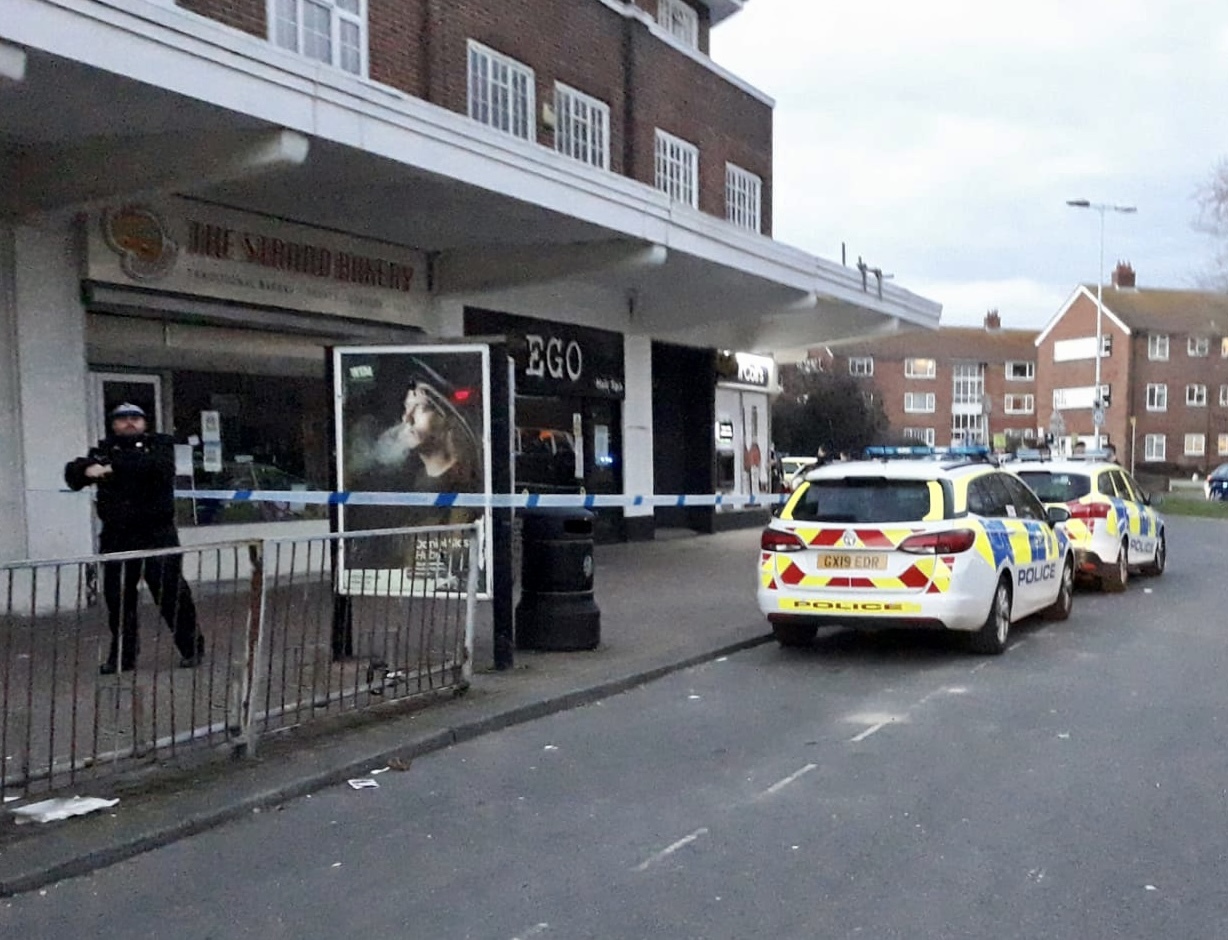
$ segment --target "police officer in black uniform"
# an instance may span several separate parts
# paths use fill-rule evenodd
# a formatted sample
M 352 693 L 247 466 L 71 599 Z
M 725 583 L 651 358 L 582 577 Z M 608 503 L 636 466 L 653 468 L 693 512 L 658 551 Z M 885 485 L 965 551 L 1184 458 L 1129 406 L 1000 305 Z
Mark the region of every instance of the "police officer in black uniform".
M 139 406 L 124 402 L 110 413 L 110 433 L 85 455 L 65 465 L 65 482 L 75 491 L 90 485 L 97 486 L 96 509 L 101 522 L 100 552 L 111 553 L 174 547 L 180 543 L 174 521 L 174 446 L 171 436 L 148 432 L 146 413 Z M 196 610 L 179 555 L 162 555 L 143 559 L 104 563 L 104 591 L 112 639 L 108 656 L 100 669 L 103 675 L 135 669 L 139 645 L 137 610 L 139 582 L 144 580 L 174 636 L 181 667 L 192 668 L 203 661 L 205 642 L 197 627 Z

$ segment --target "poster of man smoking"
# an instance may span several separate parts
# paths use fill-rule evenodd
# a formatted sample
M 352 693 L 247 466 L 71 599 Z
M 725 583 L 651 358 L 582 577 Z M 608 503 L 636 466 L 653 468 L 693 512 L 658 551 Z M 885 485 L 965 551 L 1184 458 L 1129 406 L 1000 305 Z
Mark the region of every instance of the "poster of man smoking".
M 334 349 L 338 490 L 354 492 L 429 494 L 452 493 L 490 494 L 488 347 L 475 345 L 437 346 L 355 347 Z M 390 535 L 346 540 L 341 553 L 343 593 L 418 594 L 462 589 L 468 570 L 469 548 L 467 540 L 449 536 Z M 339 530 L 345 532 L 471 523 L 490 511 L 479 507 L 405 505 L 341 505 L 338 514 Z M 479 578 L 479 591 L 485 594 L 484 579 Z

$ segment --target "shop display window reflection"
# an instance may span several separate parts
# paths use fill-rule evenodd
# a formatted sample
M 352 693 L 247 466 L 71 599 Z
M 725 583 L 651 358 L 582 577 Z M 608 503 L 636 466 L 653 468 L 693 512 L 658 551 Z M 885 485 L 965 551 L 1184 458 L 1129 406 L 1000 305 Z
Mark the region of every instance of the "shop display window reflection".
M 176 441 L 191 447 L 191 475 L 183 474 L 187 461 L 181 461 L 178 487 L 195 489 L 296 491 L 329 489 L 329 428 L 332 418 L 327 382 L 322 378 L 194 372 L 176 372 L 170 377 Z M 212 500 L 178 500 L 177 510 L 180 525 L 208 525 L 327 519 L 327 506 L 289 501 L 259 501 L 226 503 Z

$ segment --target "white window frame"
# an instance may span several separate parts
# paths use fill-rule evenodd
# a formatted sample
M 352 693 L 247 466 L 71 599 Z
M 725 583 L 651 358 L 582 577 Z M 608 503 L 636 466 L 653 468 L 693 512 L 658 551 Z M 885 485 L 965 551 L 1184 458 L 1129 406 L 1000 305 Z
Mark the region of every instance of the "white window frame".
M 936 437 L 936 430 L 932 427 L 923 428 L 911 427 L 907 427 L 903 429 L 903 437 L 908 440 L 912 440 L 917 441 L 931 447 L 935 445 Z
M 559 153 L 600 169 L 610 169 L 610 106 L 604 102 L 563 83 L 555 81 L 555 149 Z
M 513 137 L 536 143 L 536 76 L 532 68 L 473 40 L 468 40 L 468 114 L 471 119 Z
M 738 227 L 761 233 L 762 219 L 762 178 L 734 164 L 727 162 L 725 183 L 726 203 L 726 219 Z
M 952 414 L 951 439 L 953 444 L 986 444 L 986 423 L 984 414 Z
M 1189 407 L 1206 407 L 1207 403 L 1207 388 L 1205 384 L 1195 383 L 1186 385 L 1186 405 Z
M 1018 361 L 1007 361 L 1005 365 L 1005 377 L 1007 381 L 1035 381 L 1035 361 L 1030 361 L 1020 360 Z M 1018 375 L 1014 374 L 1014 370 L 1020 366 L 1024 367 L 1025 375 Z
M 695 145 L 657 128 L 655 132 L 654 150 L 655 188 L 665 193 L 673 200 L 698 208 L 699 185 L 699 150 Z
M 1006 394 L 1003 399 L 1004 403 L 1004 412 L 1007 414 L 1035 414 L 1035 398 L 1034 394 Z
M 985 393 L 985 368 L 983 363 L 976 363 L 960 362 L 953 365 L 953 405 L 973 405 L 980 404 L 984 401 Z
M 674 38 L 692 48 L 699 48 L 699 13 L 681 0 L 658 0 L 657 24 Z
M 1151 383 L 1146 386 L 1146 410 L 1152 412 L 1162 412 L 1167 411 L 1167 385 L 1163 383 Z
M 1219 433 L 1217 437 L 1217 447 L 1218 455 L 1221 456 L 1228 455 L 1228 433 Z
M 1228 358 L 1228 337 L 1221 338 L 1221 358 Z
M 1228 385 L 1219 385 L 1219 406 L 1228 406 Z
M 367 0 L 266 0 L 266 14 L 268 41 L 277 47 L 363 78 L 368 76 L 369 45 Z M 329 12 L 329 58 L 325 59 L 305 52 L 307 36 L 304 11 L 307 6 L 325 9 Z M 352 68 L 343 64 L 342 24 L 348 24 L 358 29 L 357 49 L 358 59 Z M 288 11 L 294 12 L 292 21 L 284 14 Z
M 1187 343 L 1187 353 L 1190 358 L 1201 358 L 1209 356 L 1210 341 L 1207 336 L 1188 336 Z
M 850 357 L 848 361 L 849 374 L 854 376 L 863 377 L 872 377 L 874 374 L 874 361 L 873 357 Z
M 906 392 L 904 398 L 904 411 L 911 414 L 934 413 L 936 409 L 936 394 L 932 392 Z
M 1150 334 L 1148 337 L 1148 359 L 1152 361 L 1168 361 L 1169 357 L 1169 338 L 1168 334 Z
M 1185 456 L 1205 456 L 1206 450 L 1206 435 L 1203 433 L 1186 433 L 1184 436 L 1184 448 L 1183 452 Z
M 1166 461 L 1166 435 L 1162 434 L 1146 434 L 1144 440 L 1144 461 L 1149 462 Z
M 911 379 L 936 379 L 936 360 L 924 358 L 907 358 L 905 361 L 905 377 Z M 917 367 L 924 364 L 927 368 L 923 371 Z

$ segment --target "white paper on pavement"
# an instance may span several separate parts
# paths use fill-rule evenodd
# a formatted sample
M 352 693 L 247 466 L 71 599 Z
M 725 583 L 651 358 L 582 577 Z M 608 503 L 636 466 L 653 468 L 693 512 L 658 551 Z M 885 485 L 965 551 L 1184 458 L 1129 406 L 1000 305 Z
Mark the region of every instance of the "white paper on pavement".
M 119 798 L 109 800 L 100 798 L 74 796 L 74 797 L 50 799 L 14 808 L 10 811 L 17 817 L 16 822 L 20 824 L 32 822 L 44 823 L 90 813 L 100 809 L 109 808 L 118 804 Z

